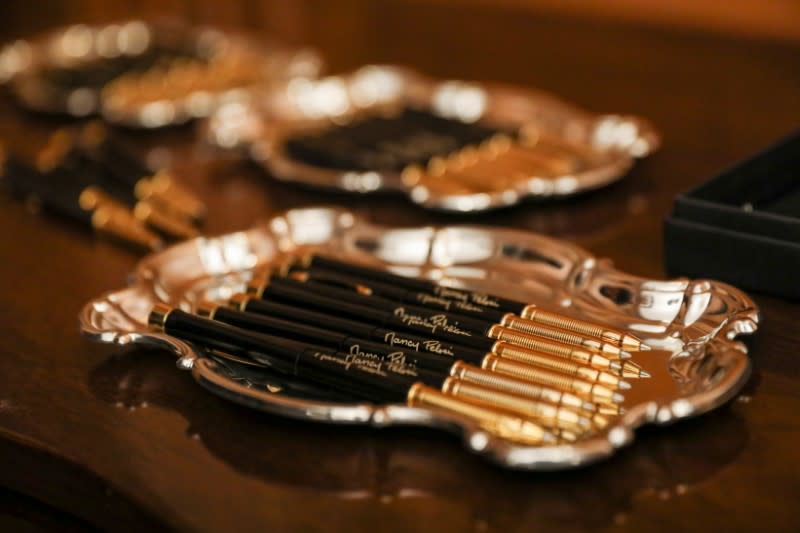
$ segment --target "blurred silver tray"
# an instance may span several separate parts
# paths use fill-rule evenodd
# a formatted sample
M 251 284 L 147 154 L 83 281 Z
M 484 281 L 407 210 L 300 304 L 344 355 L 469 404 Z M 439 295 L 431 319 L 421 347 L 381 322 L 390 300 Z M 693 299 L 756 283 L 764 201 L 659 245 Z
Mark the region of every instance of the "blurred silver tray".
M 208 137 L 211 143 L 226 148 L 245 146 L 272 176 L 282 180 L 361 193 L 380 191 L 401 191 L 417 204 L 434 209 L 462 212 L 474 212 L 514 205 L 526 197 L 544 198 L 570 195 L 605 186 L 623 177 L 636 159 L 648 155 L 660 145 L 659 135 L 647 120 L 636 116 L 590 113 L 545 92 L 498 84 L 435 79 L 401 67 L 370 65 L 344 76 L 334 76 L 313 80 L 300 80 L 262 94 L 252 94 L 248 102 L 239 101 L 218 107 L 208 121 Z M 284 149 L 284 140 L 297 134 L 311 132 L 363 116 L 402 106 L 425 109 L 443 117 L 513 130 L 522 128 L 544 139 L 550 139 L 560 145 L 558 159 L 568 171 L 561 173 L 521 173 L 512 177 L 499 168 L 483 182 L 466 184 L 450 180 L 409 183 L 399 172 L 338 170 L 310 165 L 289 157 Z
M 154 23 L 135 20 L 96 26 L 78 24 L 51 31 L 30 40 L 19 40 L 4 47 L 0 53 L 0 82 L 5 82 L 23 106 L 36 111 L 65 114 L 80 117 L 101 113 L 109 122 L 135 127 L 152 128 L 176 124 L 208 115 L 221 102 L 235 100 L 245 88 L 287 81 L 294 77 L 317 77 L 321 68 L 321 60 L 314 51 L 292 49 L 273 43 L 263 43 L 247 35 L 165 21 Z M 156 63 L 132 74 L 114 66 L 117 75 L 89 73 L 101 79 L 81 79 L 81 69 L 108 67 L 115 61 L 132 63 L 159 48 L 178 53 L 183 58 L 170 64 Z M 62 80 L 69 80 L 66 87 L 59 85 L 53 75 Z M 201 61 L 209 70 L 197 67 Z M 192 65 L 190 59 L 199 60 Z
M 635 429 L 644 424 L 666 424 L 711 410 L 734 396 L 748 378 L 751 366 L 745 345 L 734 338 L 757 330 L 758 309 L 743 292 L 717 281 L 680 279 L 668 281 L 642 279 L 613 269 L 609 261 L 599 260 L 577 246 L 537 234 L 475 226 L 389 228 L 373 225 L 345 210 L 321 207 L 292 210 L 252 229 L 215 238 L 197 238 L 148 256 L 139 263 L 130 287 L 106 294 L 86 304 L 79 317 L 83 333 L 95 341 L 120 345 L 133 344 L 165 348 L 177 355 L 179 368 L 190 370 L 200 385 L 234 402 L 278 415 L 333 424 L 419 425 L 443 428 L 462 434 L 466 448 L 509 468 L 537 470 L 566 469 L 606 458 L 633 440 Z M 653 350 L 634 353 L 634 360 L 653 376 L 636 382 L 625 394 L 625 412 L 602 431 L 571 444 L 527 447 L 490 434 L 457 417 L 447 416 L 438 411 L 395 405 L 325 401 L 240 365 L 228 364 L 175 338 L 150 332 L 145 325 L 152 304 L 165 301 L 190 311 L 199 299 L 222 300 L 243 289 L 254 270 L 278 263 L 288 254 L 311 249 L 403 274 L 441 280 L 448 285 L 493 293 L 535 303 L 635 332 Z

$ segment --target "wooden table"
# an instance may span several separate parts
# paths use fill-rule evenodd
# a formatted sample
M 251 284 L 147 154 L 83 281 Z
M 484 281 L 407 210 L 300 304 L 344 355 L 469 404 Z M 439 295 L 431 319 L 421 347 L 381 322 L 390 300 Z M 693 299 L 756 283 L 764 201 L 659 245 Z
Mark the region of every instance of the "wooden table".
M 750 346 L 756 372 L 741 397 L 715 412 L 671 427 L 642 429 L 633 445 L 607 462 L 571 473 L 508 473 L 465 452 L 457 438 L 427 430 L 326 427 L 264 415 L 230 404 L 204 392 L 164 352 L 124 351 L 88 343 L 78 332 L 76 313 L 84 302 L 102 292 L 122 286 L 139 258 L 129 250 L 98 240 L 61 220 L 31 214 L 24 206 L 2 194 L 0 208 L 0 484 L 11 491 L 0 491 L 0 524 L 23 525 L 35 531 L 101 529 L 124 530 L 264 531 L 369 530 L 395 531 L 700 530 L 799 530 L 800 517 L 795 506 L 800 490 L 797 443 L 800 438 L 800 306 L 755 294 L 763 321 Z M 396 197 L 361 198 L 307 190 L 273 182 L 250 165 L 221 161 L 205 150 L 190 127 L 136 137 L 142 144 L 168 147 L 178 170 L 210 204 L 209 234 L 245 228 L 287 207 L 340 203 L 380 223 L 409 225 L 474 222 L 542 232 L 577 243 L 633 274 L 663 278 L 662 224 L 675 195 L 732 162 L 764 146 L 800 124 L 800 47 L 645 28 L 468 7 L 455 15 L 444 7 L 431 7 L 422 18 L 407 10 L 391 10 L 359 40 L 359 49 L 336 48 L 332 32 L 321 32 L 315 44 L 330 47 L 334 68 L 351 67 L 362 61 L 402 62 L 437 75 L 499 80 L 548 89 L 593 110 L 635 113 L 650 117 L 663 133 L 664 149 L 636 166 L 625 180 L 603 191 L 549 204 L 529 204 L 479 217 L 465 218 L 425 212 Z M 32 151 L 61 120 L 23 114 L 6 98 L 0 99 L 0 134 L 16 149 Z

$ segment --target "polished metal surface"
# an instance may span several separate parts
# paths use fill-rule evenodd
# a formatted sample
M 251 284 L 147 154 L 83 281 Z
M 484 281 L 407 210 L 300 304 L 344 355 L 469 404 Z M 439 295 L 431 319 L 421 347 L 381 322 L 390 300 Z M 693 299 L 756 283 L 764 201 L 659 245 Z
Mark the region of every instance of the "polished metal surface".
M 78 24 L 52 31 L 30 40 L 19 40 L 5 46 L 0 52 L 0 83 L 6 83 L 23 106 L 37 111 L 66 114 L 78 117 L 100 114 L 109 122 L 142 128 L 154 128 L 181 123 L 208 115 L 219 104 L 237 100 L 246 89 L 265 84 L 284 83 L 293 78 L 316 78 L 323 64 L 317 54 L 308 49 L 296 50 L 275 44 L 263 43 L 246 35 L 222 31 L 207 27 L 192 27 L 175 23 L 146 23 L 137 19 L 117 23 L 95 26 Z M 175 47 L 185 56 L 168 62 L 160 61 L 147 68 L 124 72 L 98 87 L 89 79 L 80 82 L 80 68 L 94 68 L 115 60 L 132 60 L 162 46 Z M 61 87 L 52 80 L 53 76 L 73 78 L 68 88 Z
M 208 121 L 207 134 L 210 142 L 221 147 L 249 146 L 253 158 L 261 163 L 270 174 L 278 179 L 357 193 L 381 191 L 401 191 L 417 204 L 432 209 L 461 212 L 478 212 L 516 204 L 525 198 L 562 197 L 605 186 L 623 177 L 635 160 L 653 152 L 660 144 L 659 135 L 648 121 L 637 116 L 591 113 L 545 92 L 498 84 L 435 79 L 400 67 L 369 65 L 345 76 L 335 76 L 314 80 L 303 79 L 217 108 Z M 427 109 L 440 116 L 469 123 L 474 122 L 516 130 L 529 141 L 524 157 L 548 158 L 550 168 L 504 160 L 502 154 L 476 169 L 479 174 L 467 176 L 454 172 L 441 176 L 410 180 L 407 173 L 384 171 L 344 171 L 315 166 L 289 157 L 284 148 L 285 139 L 297 134 L 318 131 L 368 115 L 386 112 L 403 106 Z M 461 153 L 449 154 L 451 160 L 457 160 Z M 558 146 L 554 151 L 540 145 Z
M 647 423 L 664 424 L 711 410 L 734 396 L 748 378 L 751 367 L 746 347 L 735 337 L 756 331 L 759 310 L 744 293 L 726 284 L 707 280 L 647 280 L 621 272 L 576 246 L 537 234 L 474 226 L 391 228 L 375 226 L 343 209 L 321 207 L 291 210 L 253 229 L 212 238 L 196 238 L 151 255 L 140 262 L 131 287 L 104 295 L 86 304 L 80 315 L 82 332 L 96 341 L 120 345 L 137 344 L 164 347 L 177 355 L 179 368 L 189 369 L 201 385 L 234 402 L 285 416 L 337 424 L 424 425 L 460 432 L 467 448 L 509 468 L 545 470 L 574 467 L 602 459 L 633 440 L 635 428 Z M 653 377 L 636 382 L 625 394 L 625 414 L 611 418 L 607 427 L 574 443 L 548 446 L 524 446 L 489 434 L 456 417 L 443 416 L 440 411 L 396 405 L 346 404 L 314 400 L 291 394 L 276 386 L 248 381 L 222 362 L 176 339 L 147 330 L 147 316 L 155 302 L 163 302 L 189 310 L 202 300 L 222 301 L 243 289 L 255 270 L 277 264 L 289 254 L 314 250 L 407 275 L 436 279 L 449 286 L 489 292 L 521 300 L 631 332 L 643 339 L 652 350 L 633 353 L 633 360 Z

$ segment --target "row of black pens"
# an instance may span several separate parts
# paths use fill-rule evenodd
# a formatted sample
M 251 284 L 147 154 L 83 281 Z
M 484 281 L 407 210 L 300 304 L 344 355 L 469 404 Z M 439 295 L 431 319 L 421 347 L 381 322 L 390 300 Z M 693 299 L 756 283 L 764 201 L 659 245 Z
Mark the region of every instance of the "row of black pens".
M 151 328 L 219 352 L 233 353 L 282 372 L 321 384 L 376 403 L 401 403 L 444 411 L 467 420 L 489 432 L 525 444 L 551 444 L 574 441 L 602 429 L 623 412 L 624 391 L 631 388 L 631 381 L 650 376 L 631 359 L 631 353 L 650 349 L 636 337 L 621 330 L 547 311 L 533 305 L 485 294 L 450 288 L 428 280 L 409 278 L 315 254 L 293 259 L 278 271 L 253 279 L 245 293 L 234 295 L 226 305 L 201 302 L 195 315 L 158 303 L 149 315 Z

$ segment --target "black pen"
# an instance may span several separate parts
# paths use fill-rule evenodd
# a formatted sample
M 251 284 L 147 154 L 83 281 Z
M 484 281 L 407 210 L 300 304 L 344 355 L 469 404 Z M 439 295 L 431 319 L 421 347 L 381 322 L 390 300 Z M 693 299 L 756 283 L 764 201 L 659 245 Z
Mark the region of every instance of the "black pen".
M 107 169 L 111 177 L 133 193 L 137 199 L 149 201 L 166 210 L 186 218 L 196 223 L 202 221 L 206 215 L 206 207 L 196 196 L 177 183 L 169 172 L 163 171 L 154 172 L 144 164 L 120 141 L 111 134 L 101 122 L 94 121 L 83 128 L 79 135 L 79 143 L 88 155 Z
M 470 386 L 483 387 L 495 390 L 503 396 L 514 395 L 537 401 L 528 403 L 529 412 L 533 411 L 539 416 L 556 416 L 559 404 L 569 408 L 568 414 L 561 416 L 572 425 L 582 421 L 573 410 L 595 412 L 599 407 L 592 402 L 584 401 L 578 396 L 463 364 L 453 357 L 409 351 L 359 338 L 354 336 L 267 315 L 232 310 L 210 302 L 201 302 L 196 310 L 199 315 L 244 329 L 327 347 L 354 356 L 368 354 L 375 358 L 380 358 L 388 363 L 409 365 L 414 368 L 429 370 L 445 376 L 451 376 L 471 385 L 459 385 L 463 388 Z M 466 363 L 479 364 L 490 354 L 485 354 L 475 360 L 463 359 Z M 596 418 L 600 424 L 605 423 L 605 418 L 601 416 Z M 514 399 L 513 405 L 521 405 L 522 399 Z M 320 324 L 327 326 L 329 321 L 323 320 Z
M 417 314 L 417 310 L 404 306 L 384 307 L 385 302 L 345 291 L 340 295 L 337 288 L 326 288 L 326 296 L 310 290 L 303 283 L 281 277 L 272 277 L 269 282 L 256 281 L 248 287 L 250 292 L 261 299 L 274 299 L 304 308 L 310 307 L 339 316 L 345 316 L 386 328 L 412 332 L 433 339 L 440 339 L 474 348 L 491 355 L 483 364 L 483 368 L 520 377 L 550 386 L 569 387 L 568 391 L 584 395 L 594 400 L 613 403 L 616 393 L 606 385 L 629 390 L 630 384 L 611 374 L 584 366 L 534 353 L 526 348 L 505 343 L 499 343 L 483 334 L 487 326 L 479 322 L 467 324 L 460 320 L 454 321 L 442 314 Z M 523 358 L 527 359 L 525 363 L 518 362 Z M 494 348 L 498 354 L 490 354 Z M 370 300 L 362 302 L 359 298 Z
M 378 296 L 392 301 L 398 304 L 409 304 L 459 315 L 471 316 L 462 312 L 465 305 L 481 311 L 475 316 L 502 324 L 509 321 L 504 312 L 491 309 L 479 308 L 463 302 L 445 299 L 429 293 L 423 293 L 371 280 L 364 280 L 344 274 L 316 268 L 312 271 L 291 269 L 282 272 L 290 277 L 316 287 L 320 284 L 349 289 L 365 296 Z M 649 377 L 648 373 L 631 361 L 617 361 L 607 357 L 597 348 L 562 343 L 543 337 L 539 337 L 505 327 L 497 327 L 489 330 L 488 335 L 494 339 L 503 340 L 547 355 L 570 360 L 589 365 L 602 370 L 608 370 L 627 378 Z
M 2 162 L 2 180 L 13 193 L 39 205 L 45 210 L 75 221 L 83 225 L 91 227 L 99 233 L 108 235 L 121 241 L 151 250 L 159 249 L 164 245 L 159 237 L 150 231 L 130 213 L 128 209 L 88 180 L 75 180 L 58 172 L 46 175 L 41 174 L 38 170 L 7 154 Z
M 518 317 L 507 316 L 498 324 L 490 320 L 448 313 L 444 311 L 397 303 L 379 296 L 360 294 L 342 288 L 321 284 L 312 284 L 278 276 L 272 276 L 252 281 L 248 289 L 261 297 L 272 296 L 297 302 L 307 301 L 307 305 L 325 307 L 328 312 L 349 314 L 357 318 L 372 313 L 380 313 L 383 320 L 382 326 L 400 327 L 422 333 L 432 338 L 440 338 L 489 352 L 494 351 L 499 355 L 509 352 L 514 360 L 526 356 L 526 363 L 565 373 L 583 380 L 596 381 L 604 385 L 627 390 L 631 386 L 617 374 L 595 369 L 585 365 L 509 343 L 497 344 L 496 338 L 503 335 L 503 327 L 516 321 Z M 342 307 L 344 301 L 361 309 L 352 310 Z M 556 332 L 559 338 L 569 337 L 565 332 Z
M 72 179 L 76 181 L 86 180 L 106 191 L 116 200 L 130 208 L 135 218 L 166 235 L 184 239 L 196 236 L 198 232 L 195 227 L 166 212 L 151 200 L 138 198 L 131 187 L 114 178 L 109 168 L 90 156 L 84 149 L 75 143 L 72 135 L 65 130 L 59 130 L 52 137 L 46 148 L 40 152 L 37 162 L 37 166 L 40 172 L 50 174 L 57 170 L 61 173 L 64 179 Z
M 598 340 L 587 344 L 610 352 L 614 351 L 605 349 L 605 345 L 614 345 L 619 352 L 623 349 L 646 350 L 650 348 L 639 339 L 623 331 L 544 310 L 535 305 L 487 294 L 446 287 L 433 281 L 400 276 L 389 272 L 350 263 L 317 254 L 308 254 L 297 261 L 299 266 L 312 272 L 317 268 L 323 271 L 341 272 L 351 276 L 400 287 L 416 292 L 416 296 L 410 295 L 406 296 L 420 300 L 433 297 L 462 303 L 457 312 L 462 314 L 480 316 L 495 320 L 508 314 L 516 315 L 520 318 L 537 324 L 591 337 Z M 530 324 L 522 322 L 516 325 L 522 331 L 542 329 Z
M 537 423 L 509 411 L 495 410 L 482 403 L 465 401 L 450 393 L 445 393 L 425 383 L 436 383 L 439 378 L 403 367 L 393 367 L 370 357 L 356 357 L 324 348 L 296 343 L 268 335 L 252 332 L 190 314 L 163 304 L 156 304 L 147 319 L 150 326 L 157 331 L 215 348 L 220 345 L 223 350 L 236 346 L 258 361 L 282 371 L 336 388 L 356 392 L 366 398 L 383 402 L 402 402 L 412 407 L 426 407 L 442 410 L 470 420 L 488 431 L 531 444 L 556 443 L 555 435 Z

